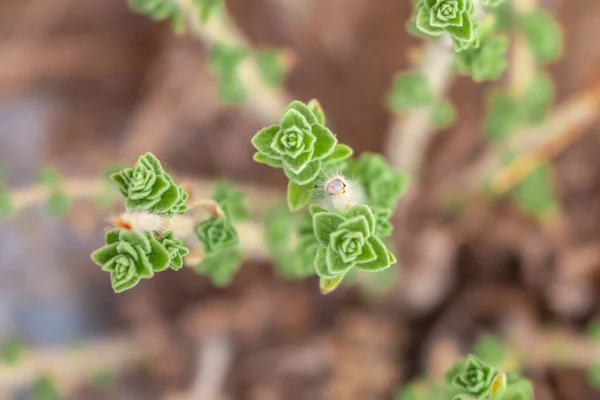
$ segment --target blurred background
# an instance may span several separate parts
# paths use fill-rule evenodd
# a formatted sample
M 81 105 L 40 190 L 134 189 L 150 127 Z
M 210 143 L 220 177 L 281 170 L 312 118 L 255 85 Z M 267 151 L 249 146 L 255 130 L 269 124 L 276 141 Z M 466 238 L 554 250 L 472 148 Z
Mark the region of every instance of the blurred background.
M 558 106 L 588 99 L 593 111 L 585 122 L 563 128 L 570 134 L 552 162 L 552 195 L 557 207 L 551 218 L 537 219 L 506 196 L 492 199 L 479 195 L 465 207 L 454 207 L 446 193 L 460 193 L 466 179 L 480 173 L 478 159 L 491 150 L 482 133 L 486 91 L 498 83 L 475 84 L 469 77 L 458 77 L 450 83 L 448 97 L 456 104 L 456 124 L 431 136 L 411 189 L 396 212 L 394 240 L 399 263 L 378 287 L 344 286 L 328 296 L 320 295 L 317 279 L 293 280 L 282 278 L 260 251 L 247 258 L 230 286 L 221 290 L 190 269 L 165 272 L 124 293 L 114 295 L 108 277 L 89 258 L 90 252 L 102 245 L 107 215 L 120 207 L 102 208 L 89 201 L 75 201 L 66 217 L 53 218 L 37 203 L 36 173 L 48 165 L 60 170 L 66 183 L 97 180 L 109 164 L 131 165 L 144 152 L 153 151 L 174 175 L 208 182 L 223 177 L 245 188 L 250 212 L 259 228 L 265 201 L 284 200 L 286 180 L 281 171 L 253 162 L 250 140 L 258 129 L 276 122 L 255 111 L 256 105 L 227 105 L 218 99 L 217 80 L 207 67 L 208 46 L 195 35 L 175 35 L 169 25 L 132 12 L 124 0 L 83 1 L 63 0 L 1 0 L 0 5 L 0 159 L 6 168 L 5 183 L 29 205 L 0 223 L 0 339 L 24 342 L 24 358 L 14 366 L 0 365 L 0 399 L 31 399 L 30 387 L 50 379 L 67 399 L 394 399 L 404 385 L 420 378 L 439 379 L 454 360 L 478 346 L 481 352 L 503 353 L 505 368 L 519 368 L 535 384 L 537 400 L 600 400 L 600 392 L 593 389 L 593 366 L 600 361 L 600 351 L 585 331 L 600 312 L 600 126 L 597 119 L 600 71 L 600 2 L 593 0 L 544 0 L 540 3 L 561 22 L 565 39 L 564 58 L 550 66 Z M 389 155 L 389 136 L 403 119 L 386 109 L 386 99 L 397 72 L 418 64 L 424 42 L 405 33 L 412 6 L 409 0 L 227 0 L 229 14 L 252 47 L 285 48 L 291 55 L 284 87 L 287 98 L 320 101 L 338 138 L 359 153 L 371 150 Z M 260 244 L 263 231 L 255 229 L 246 240 Z

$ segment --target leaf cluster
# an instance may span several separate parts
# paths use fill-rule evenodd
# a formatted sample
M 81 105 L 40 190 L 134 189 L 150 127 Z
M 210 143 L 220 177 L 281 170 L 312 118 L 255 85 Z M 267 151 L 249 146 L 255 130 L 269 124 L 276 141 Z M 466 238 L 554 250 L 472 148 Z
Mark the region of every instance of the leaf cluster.
M 143 279 L 152 277 L 154 273 L 170 268 L 178 271 L 183 265 L 183 258 L 190 253 L 182 239 L 174 237 L 173 231 L 157 232 L 146 231 L 142 232 L 115 229 L 107 232 L 105 239 L 106 245 L 91 254 L 91 259 L 110 275 L 113 290 L 118 294 L 135 286 Z M 119 191 L 125 198 L 125 205 L 128 211 L 140 211 L 168 217 L 185 212 L 187 208 L 188 193 L 180 186 L 176 185 L 171 177 L 162 167 L 159 160 L 152 153 L 146 153 L 138 159 L 133 168 L 127 168 L 111 174 L 110 178 L 116 185 Z M 45 179 L 53 182 L 53 175 L 48 175 Z
M 248 218 L 248 211 L 243 203 L 245 199 L 242 192 L 225 180 L 221 180 L 216 183 L 212 198 L 218 204 L 225 214 L 224 216 L 212 217 L 202 222 L 195 227 L 195 235 L 202 244 L 205 255 L 202 261 L 194 268 L 196 272 L 207 275 L 213 284 L 220 287 L 228 285 L 239 268 L 242 260 L 242 253 L 239 247 L 239 237 L 233 223 Z

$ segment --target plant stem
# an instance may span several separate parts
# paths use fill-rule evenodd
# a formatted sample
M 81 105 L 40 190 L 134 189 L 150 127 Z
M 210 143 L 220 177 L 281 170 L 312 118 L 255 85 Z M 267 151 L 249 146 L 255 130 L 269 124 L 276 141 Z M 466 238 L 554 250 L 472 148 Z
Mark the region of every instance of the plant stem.
M 62 394 L 70 393 L 83 383 L 92 379 L 96 373 L 108 370 L 117 374 L 134 366 L 144 359 L 145 352 L 137 341 L 124 338 L 108 338 L 100 340 L 87 342 L 82 348 L 68 348 L 34 349 L 23 355 L 16 366 L 0 364 L 0 393 L 8 393 L 20 386 L 28 384 L 42 374 L 50 374 L 50 378 L 55 378 Z
M 393 167 L 413 175 L 417 173 L 422 163 L 426 149 L 434 131 L 430 115 L 430 109 L 420 109 L 412 112 L 405 117 L 401 116 L 394 117 L 387 135 L 387 155 Z M 427 42 L 419 70 L 426 77 L 430 83 L 434 98 L 442 98 L 450 86 L 453 76 L 451 68 L 453 56 L 452 44 L 448 37 L 444 36 L 440 39 Z
M 259 72 L 256 54 L 251 51 L 241 64 L 238 71 L 239 77 L 247 91 L 248 98 L 246 104 L 257 113 L 261 119 L 271 122 L 279 120 L 281 114 L 289 102 L 289 96 L 283 89 L 271 87 L 264 82 Z M 186 10 L 190 28 L 193 34 L 204 42 L 209 47 L 216 43 L 223 43 L 236 46 L 250 47 L 242 35 L 233 25 L 229 19 L 226 11 L 213 13 L 208 22 L 201 23 L 198 10 L 189 0 L 181 0 L 182 7 Z

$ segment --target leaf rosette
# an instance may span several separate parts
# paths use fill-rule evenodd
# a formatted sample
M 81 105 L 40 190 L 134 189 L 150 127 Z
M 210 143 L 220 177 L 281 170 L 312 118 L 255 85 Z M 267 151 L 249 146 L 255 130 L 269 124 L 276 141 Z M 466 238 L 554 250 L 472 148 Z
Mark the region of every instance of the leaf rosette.
M 330 279 L 345 275 L 349 270 L 355 267 L 367 271 L 380 271 L 388 268 L 397 261 L 380 239 L 375 235 L 376 229 L 376 220 L 373 211 L 367 206 L 362 205 L 353 207 L 343 215 L 336 213 L 314 208 L 313 221 L 313 227 L 315 235 L 320 244 L 316 252 L 315 261 L 316 272 L 320 277 Z
M 112 286 L 116 294 L 136 286 L 142 278 L 148 278 L 153 276 L 154 271 L 160 271 L 166 269 L 171 261 L 171 257 L 169 253 L 154 237 L 151 233 L 139 233 L 120 230 L 114 230 L 106 233 L 106 245 L 92 253 L 91 257 L 94 262 L 110 273 Z
M 163 169 L 158 159 L 152 153 L 147 153 L 138 159 L 133 168 L 127 168 L 110 176 L 126 199 L 126 208 L 131 211 L 138 210 L 144 210 L 151 213 L 171 215 L 183 212 L 187 209 L 186 203 L 188 195 L 181 186 L 177 186 L 172 179 Z
M 439 36 L 446 32 L 451 35 L 453 39 L 465 42 L 470 42 L 475 38 L 474 29 L 474 23 L 472 16 L 474 9 L 474 5 L 473 0 L 422 0 L 419 5 L 416 18 L 416 27 L 422 32 L 434 36 Z
M 460 373 L 459 373 L 453 378 L 452 383 L 473 398 L 480 399 L 489 394 L 493 381 L 497 374 L 493 368 L 484 364 L 476 358 L 470 355 L 465 362 Z
M 212 254 L 231 247 L 237 245 L 239 241 L 237 233 L 228 218 L 224 217 L 214 217 L 206 220 L 196 226 L 195 232 L 197 237 L 203 244 L 204 251 L 207 255 Z
M 173 232 L 169 231 L 162 235 L 159 239 L 159 241 L 169 254 L 170 255 L 171 263 L 167 267 L 177 271 L 183 267 L 183 258 L 189 254 L 189 249 L 183 244 L 183 240 L 174 238 L 173 236 Z
M 301 102 L 293 101 L 285 110 L 280 124 L 261 129 L 254 137 L 251 142 L 258 151 L 253 158 L 257 161 L 276 167 L 283 168 L 286 175 L 290 181 L 298 185 L 306 185 L 314 181 L 321 171 L 323 160 L 333 153 L 337 143 L 337 139 L 329 129 L 322 125 L 308 106 Z

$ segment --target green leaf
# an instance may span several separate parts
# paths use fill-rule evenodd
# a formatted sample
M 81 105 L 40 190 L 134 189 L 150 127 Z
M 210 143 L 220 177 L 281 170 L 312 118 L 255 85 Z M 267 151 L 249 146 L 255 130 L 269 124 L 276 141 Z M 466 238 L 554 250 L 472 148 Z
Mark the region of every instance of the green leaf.
M 444 129 L 452 125 L 455 119 L 456 113 L 455 109 L 452 103 L 449 100 L 446 99 L 442 100 L 437 100 L 432 104 L 431 115 L 432 122 L 435 127 L 439 129 Z
M 519 107 L 519 101 L 506 91 L 495 90 L 488 96 L 486 118 L 484 124 L 484 128 L 487 138 L 494 142 L 501 142 L 507 139 L 511 133 L 514 133 L 521 121 L 521 111 Z
M 192 2 L 200 12 L 200 22 L 205 25 L 215 13 L 220 10 L 222 6 L 221 1 L 223 0 L 192 0 Z
M 214 285 L 220 287 L 224 287 L 230 284 L 235 274 L 239 268 L 242 260 L 241 252 L 236 248 L 230 248 L 226 250 L 208 255 L 195 267 L 195 271 L 202 274 L 206 274 Z
M 336 231 L 341 224 L 345 222 L 345 218 L 338 214 L 331 212 L 318 212 L 313 215 L 313 227 L 315 235 L 319 242 L 325 246 L 329 244 L 331 234 Z
M 491 383 L 490 390 L 490 395 L 489 400 L 502 400 L 507 389 L 507 381 L 506 374 L 502 373 L 498 373 Z
M 182 12 L 178 2 L 171 0 L 128 0 L 128 4 L 132 10 L 138 13 L 144 14 L 157 21 L 162 21 L 167 19 L 171 19 L 171 24 L 176 33 L 182 33 L 184 26 L 184 20 Z
M 307 105 L 310 110 L 315 116 L 318 124 L 325 126 L 327 121 L 325 113 L 321 105 L 317 99 L 311 99 L 307 104 Z
M 37 178 L 38 182 L 42 185 L 50 189 L 56 189 L 60 185 L 62 178 L 62 174 L 57 170 L 53 168 L 45 168 L 39 172 Z
M 239 221 L 247 219 L 249 215 L 249 212 L 246 207 L 245 204 L 246 197 L 243 191 L 239 190 L 231 183 L 225 180 L 218 180 L 215 184 L 214 193 L 213 191 L 212 199 L 216 201 L 222 208 L 225 206 L 229 213 L 228 217 L 232 219 L 232 221 Z
M 50 195 L 46 201 L 45 206 L 45 210 L 50 216 L 57 217 L 65 215 L 70 209 L 72 203 L 71 199 L 61 192 L 55 192 Z
M 462 74 L 471 76 L 475 82 L 480 82 L 490 80 L 495 80 L 501 77 L 507 66 L 506 57 L 508 46 L 508 37 L 499 35 L 494 36 L 481 34 L 481 42 L 478 47 L 463 51 L 457 54 L 456 61 L 456 69 Z
M 356 264 L 356 268 L 367 271 L 380 271 L 384 270 L 392 265 L 392 261 L 390 257 L 389 253 L 386 247 L 381 240 L 374 236 L 368 237 L 368 242 L 372 247 L 377 257 L 375 260 L 369 262 Z
M 0 185 L 0 220 L 4 219 L 10 214 L 11 214 L 14 209 L 13 197 L 9 191 L 5 188 Z
M 311 216 L 319 212 L 328 212 L 328 210 L 320 206 L 313 204 L 312 203 L 309 207 L 309 212 Z
M 59 400 L 63 399 L 52 380 L 46 376 L 38 376 L 34 381 L 31 387 L 28 399 L 35 400 Z
M 330 130 L 323 126 L 318 124 L 311 125 L 311 130 L 312 134 L 316 137 L 316 141 L 314 147 L 314 155 L 313 155 L 315 159 L 324 159 L 332 154 L 336 146 L 337 142 L 336 138 Z
M 538 62 L 543 63 L 548 63 L 557 60 L 562 55 L 563 41 L 561 30 L 559 25 L 550 14 L 543 10 L 537 9 L 520 16 L 519 25 L 530 47 L 532 53 Z
M 339 163 L 352 156 L 353 152 L 352 148 L 346 145 L 337 143 L 339 144 L 336 144 L 332 153 L 323 160 L 323 164 L 326 166 Z
M 273 125 L 262 129 L 253 137 L 251 141 L 253 145 L 258 151 L 262 155 L 267 156 L 271 158 L 280 158 L 277 152 L 274 151 L 271 146 L 274 140 L 276 135 L 280 129 L 280 125 Z
M 365 216 L 360 215 L 350 218 L 349 218 L 338 226 L 338 230 L 347 230 L 351 232 L 358 232 L 366 238 L 370 236 L 371 232 L 370 229 L 372 227 Z M 374 223 L 374 216 L 373 221 Z
M 291 211 L 297 211 L 304 207 L 311 200 L 312 196 L 312 192 L 314 188 L 314 184 L 304 185 L 306 186 L 300 186 L 290 181 L 288 183 L 288 187 L 287 196 L 288 206 Z
M 433 93 L 429 82 L 427 78 L 424 74 L 417 72 L 405 72 L 395 75 L 393 87 L 388 97 L 387 102 L 389 109 L 396 112 L 400 112 L 414 108 L 424 107 L 430 105 L 433 101 Z
M 600 344 L 600 319 L 596 319 L 596 320 L 591 321 L 588 325 L 586 329 L 587 336 L 592 340 L 597 343 Z
M 504 344 L 496 336 L 490 335 L 483 335 L 475 344 L 472 352 L 477 358 L 486 363 L 498 367 L 504 363 L 506 355 L 506 349 Z
M 554 101 L 554 86 L 550 77 L 544 73 L 537 73 L 532 79 L 519 103 L 523 122 L 530 124 L 540 124 L 545 120 Z
M 375 208 L 371 211 L 373 211 L 375 218 L 375 235 L 381 238 L 383 238 L 391 236 L 393 229 L 390 219 L 392 215 L 392 210 L 385 208 Z
M 315 181 L 319 174 L 321 170 L 321 166 L 322 164 L 320 160 L 314 160 L 307 165 L 300 173 L 296 173 L 284 167 L 284 172 L 288 179 L 298 185 L 303 186 L 307 185 Z
M 339 276 L 332 278 L 330 278 L 320 277 L 319 281 L 321 293 L 324 294 L 328 294 L 335 290 L 340 284 L 342 281 L 345 275 L 339 275 Z
M 148 258 L 153 270 L 157 272 L 162 271 L 168 268 L 171 264 L 172 260 L 170 252 L 167 250 L 163 244 L 169 245 L 171 250 L 175 251 L 174 250 L 178 243 L 170 243 L 163 240 L 160 242 L 155 239 L 152 234 L 148 233 L 148 237 L 151 248 Z M 186 249 L 177 247 L 177 251 L 185 252 Z M 179 269 L 182 265 L 177 266 L 172 269 Z M 172 234 L 171 237 L 172 240 Z
M 17 337 L 8 337 L 0 342 L 0 363 L 8 365 L 15 365 L 20 359 L 23 353 L 25 346 L 22 340 Z
M 285 78 L 285 71 L 280 57 L 278 52 L 274 50 L 263 50 L 255 54 L 259 72 L 264 82 L 273 87 L 278 87 L 282 85 Z
M 509 384 L 505 393 L 501 400 L 534 400 L 534 395 L 533 388 L 530 382 L 524 379 L 522 379 L 517 382 Z
M 305 118 L 309 125 L 320 124 L 315 114 L 311 110 L 309 106 L 299 101 L 295 100 L 290 103 L 283 112 L 284 116 L 288 111 L 292 109 L 300 113 Z
M 506 0 L 482 0 L 483 5 L 484 5 L 487 7 L 493 7 L 493 8 L 497 7 L 502 4 Z
M 236 246 L 239 242 L 237 232 L 229 220 L 225 217 L 214 217 L 206 220 L 197 225 L 195 229 L 195 233 L 197 237 L 203 244 L 204 251 L 207 255 L 225 250 Z
M 265 155 L 258 152 L 254 154 L 253 159 L 257 162 L 261 163 L 266 164 L 272 167 L 279 168 L 283 167 L 283 165 L 282 160 L 278 159 L 275 159 Z
M 551 166 L 548 164 L 542 164 L 533 171 L 524 179 L 517 186 L 514 191 L 515 200 L 523 209 L 535 217 L 542 219 L 557 210 L 558 206 L 558 201 L 555 195 L 552 177 Z
M 345 214 L 345 218 L 352 219 L 360 216 L 364 217 L 367 223 L 368 229 L 364 236 L 370 236 L 374 234 L 376 225 L 375 216 L 371 208 L 365 205 L 360 205 L 350 208 Z

